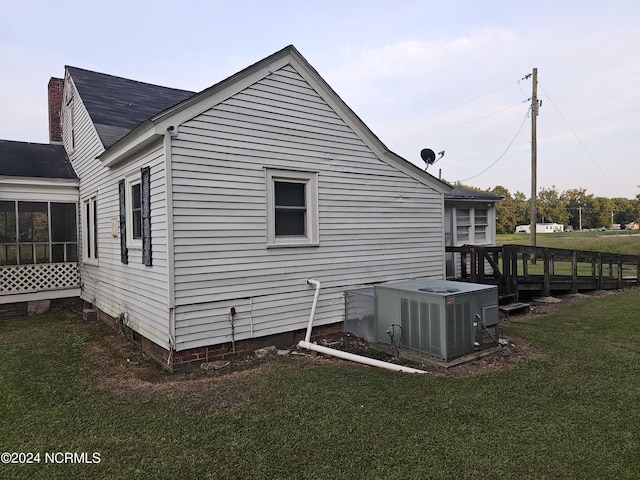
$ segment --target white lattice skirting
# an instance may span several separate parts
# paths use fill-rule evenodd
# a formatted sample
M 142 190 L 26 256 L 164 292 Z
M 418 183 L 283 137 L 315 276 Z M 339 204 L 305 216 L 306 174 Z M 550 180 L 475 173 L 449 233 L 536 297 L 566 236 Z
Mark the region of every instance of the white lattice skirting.
M 78 288 L 80 283 L 78 265 L 75 263 L 51 263 L 49 264 L 33 264 L 27 265 L 5 266 L 0 267 L 0 295 L 4 294 L 27 293 L 73 288 Z

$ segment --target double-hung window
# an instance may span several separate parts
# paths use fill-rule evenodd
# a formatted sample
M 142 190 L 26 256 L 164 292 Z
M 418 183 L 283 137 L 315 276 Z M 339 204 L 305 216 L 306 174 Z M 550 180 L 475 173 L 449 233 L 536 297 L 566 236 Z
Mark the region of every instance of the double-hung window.
M 90 263 L 97 262 L 98 258 L 97 224 L 97 196 L 93 196 L 83 201 L 82 209 L 83 215 L 83 257 L 84 261 Z
M 141 185 L 140 175 L 128 178 L 126 184 L 126 193 L 127 217 L 126 215 L 127 226 L 126 231 L 128 248 L 142 249 L 142 208 Z
M 151 233 L 151 207 L 150 184 L 150 167 L 143 167 L 138 171 L 119 181 L 119 196 L 121 255 L 121 263 L 128 264 L 129 249 L 140 250 L 142 263 L 148 266 L 152 266 Z
M 266 169 L 267 207 L 267 245 L 271 247 L 301 246 L 318 245 L 318 209 L 317 172 L 294 171 L 271 169 Z
M 466 208 L 460 207 L 455 207 L 455 244 L 460 245 L 464 243 L 469 244 L 480 244 L 492 241 L 492 235 L 490 229 L 491 221 L 490 212 L 488 208 L 478 207 L 470 207 Z

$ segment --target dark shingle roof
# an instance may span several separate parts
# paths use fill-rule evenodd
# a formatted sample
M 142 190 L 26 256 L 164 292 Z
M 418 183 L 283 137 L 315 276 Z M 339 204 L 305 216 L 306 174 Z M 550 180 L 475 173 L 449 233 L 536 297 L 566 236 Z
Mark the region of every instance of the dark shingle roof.
M 163 111 L 193 96 L 195 92 L 176 89 L 154 85 L 105 74 L 68 66 L 66 67 L 72 78 L 80 96 L 96 128 L 98 134 L 105 148 L 109 148 L 136 126 L 158 113 Z
M 64 146 L 60 144 L 45 144 L 0 140 L 0 176 L 6 176 L 52 178 L 61 179 L 77 179 L 77 176 L 67 156 Z
M 490 201 L 498 201 L 503 199 L 503 196 L 481 191 L 469 189 L 459 186 L 454 186 L 452 190 L 445 194 L 445 199 L 454 200 L 467 200 Z

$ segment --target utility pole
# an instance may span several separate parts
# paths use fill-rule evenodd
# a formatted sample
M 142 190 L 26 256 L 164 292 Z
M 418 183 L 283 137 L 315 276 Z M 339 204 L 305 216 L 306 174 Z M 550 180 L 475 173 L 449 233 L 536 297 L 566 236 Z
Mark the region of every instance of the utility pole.
M 582 231 L 582 206 L 579 206 L 579 231 Z
M 531 201 L 530 240 L 531 246 L 536 246 L 537 209 L 537 127 L 536 123 L 538 112 L 537 87 L 537 68 L 533 68 L 532 79 L 531 115 Z
M 614 212 L 612 209 L 611 214 L 611 228 L 613 231 L 614 225 Z

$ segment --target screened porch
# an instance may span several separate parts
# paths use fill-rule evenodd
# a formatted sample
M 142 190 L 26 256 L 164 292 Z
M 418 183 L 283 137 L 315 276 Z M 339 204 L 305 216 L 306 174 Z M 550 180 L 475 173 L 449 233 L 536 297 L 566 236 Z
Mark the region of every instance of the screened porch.
M 78 295 L 80 286 L 78 263 L 78 203 L 70 202 L 0 200 L 0 304 L 24 300 L 60 298 Z

